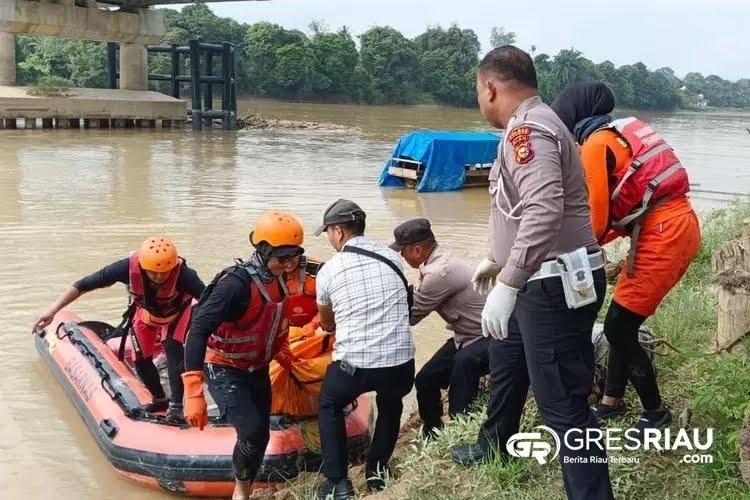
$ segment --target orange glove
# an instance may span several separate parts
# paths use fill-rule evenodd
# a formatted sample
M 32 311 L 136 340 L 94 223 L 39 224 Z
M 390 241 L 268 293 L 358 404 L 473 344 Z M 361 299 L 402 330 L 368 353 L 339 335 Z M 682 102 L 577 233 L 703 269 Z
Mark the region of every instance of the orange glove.
M 208 423 L 208 419 L 207 404 L 203 393 L 204 385 L 204 373 L 200 370 L 184 372 L 181 376 L 183 380 L 185 398 L 184 415 L 187 422 L 193 427 L 199 427 L 201 431 Z

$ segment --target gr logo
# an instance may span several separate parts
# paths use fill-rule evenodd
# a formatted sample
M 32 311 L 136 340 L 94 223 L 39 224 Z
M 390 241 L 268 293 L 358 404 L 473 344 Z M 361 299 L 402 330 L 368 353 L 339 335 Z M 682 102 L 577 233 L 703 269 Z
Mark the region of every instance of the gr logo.
M 528 458 L 531 457 L 535 458 L 539 464 L 545 464 L 549 461 L 554 460 L 558 456 L 560 448 L 560 440 L 556 432 L 547 426 L 542 425 L 534 427 L 534 430 L 542 430 L 551 435 L 555 443 L 555 447 L 553 456 L 548 461 L 547 457 L 553 453 L 552 446 L 547 442 L 542 439 L 542 432 L 535 432 L 515 433 L 509 440 L 506 445 L 506 449 L 511 456 Z

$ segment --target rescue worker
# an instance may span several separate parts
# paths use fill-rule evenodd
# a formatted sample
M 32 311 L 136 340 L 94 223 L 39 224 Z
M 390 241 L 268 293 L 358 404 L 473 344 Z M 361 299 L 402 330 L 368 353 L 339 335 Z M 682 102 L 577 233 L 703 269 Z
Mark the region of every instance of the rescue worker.
M 323 458 L 321 472 L 327 480 L 318 488 L 316 495 L 321 500 L 331 496 L 336 500 L 345 500 L 355 495 L 348 477 L 347 442 L 344 409 L 363 393 L 375 392 L 378 412 L 371 444 L 366 457 L 365 474 L 369 491 L 383 490 L 388 472 L 388 463 L 394 449 L 399 432 L 404 396 L 410 392 L 414 378 L 414 346 L 409 323 L 411 293 L 401 268 L 402 264 L 398 254 L 386 246 L 375 243 L 364 236 L 366 214 L 357 204 L 340 198 L 326 209 L 316 237 L 326 231 L 330 245 L 337 251 L 319 272 L 316 286 L 320 323 L 323 330 L 337 334 L 332 359 L 326 372 L 319 400 L 319 427 Z
M 208 423 L 207 407 L 203 391 L 205 377 L 210 392 L 221 413 L 236 430 L 237 438 L 233 453 L 233 464 L 236 481 L 233 499 L 248 499 L 253 480 L 262 462 L 270 434 L 269 421 L 271 402 L 269 363 L 275 357 L 285 368 L 289 368 L 287 336 L 289 325 L 285 310 L 286 294 L 283 275 L 296 269 L 296 258 L 303 254 L 303 228 L 297 217 L 288 212 L 272 211 L 261 215 L 249 237 L 255 251 L 250 260 L 235 264 L 218 273 L 195 308 L 185 349 L 186 370 L 183 376 L 186 390 L 185 417 L 189 424 L 202 430 Z
M 469 411 L 478 393 L 480 378 L 489 372 L 487 345 L 489 340 L 482 335 L 481 315 L 486 299 L 474 290 L 472 283 L 473 268 L 437 242 L 428 219 L 419 218 L 405 222 L 394 229 L 394 242 L 392 246 L 412 268 L 419 269 L 419 279 L 414 291 L 414 299 L 410 321 L 413 327 L 434 311 L 447 323 L 446 328 L 454 333 L 420 370 L 415 377 L 415 384 L 419 413 L 423 423 L 422 435 L 426 438 L 434 437 L 438 429 L 442 428 L 443 405 L 441 399 L 441 389 L 448 389 L 449 414 L 451 418 Z
M 585 500 L 613 498 L 605 451 L 596 446 L 572 449 L 564 434 L 572 429 L 584 434 L 598 426 L 586 400 L 593 386 L 594 362 L 591 332 L 605 293 L 604 257 L 591 229 L 585 183 L 576 146 L 559 117 L 539 98 L 535 68 L 529 54 L 508 44 L 490 51 L 480 63 L 477 79 L 478 102 L 483 116 L 490 124 L 505 131 L 490 176 L 490 255 L 478 265 L 473 277 L 478 291 L 489 292 L 482 314 L 483 333 L 492 337 L 489 347 L 491 390 L 487 416 L 476 444 L 454 447 L 453 460 L 464 465 L 483 460 L 494 451 L 507 458 L 508 449 L 518 450 L 509 439 L 517 432 L 530 384 L 544 424 L 557 434 L 560 444 L 560 461 L 567 498 Z
M 59 311 L 90 291 L 108 287 L 117 282 L 126 284 L 135 307 L 132 319 L 132 338 L 135 355 L 135 368 L 138 375 L 153 397 L 153 402 L 143 407 L 144 411 L 157 412 L 167 410 L 167 419 L 174 421 L 182 420 L 183 409 L 183 384 L 180 376 L 184 369 L 184 359 L 183 344 L 191 301 L 200 297 L 205 285 L 196 272 L 187 265 L 172 241 L 163 236 L 152 236 L 145 240 L 138 251 L 132 252 L 129 257 L 117 261 L 79 280 L 70 287 L 50 306 L 49 310 L 37 318 L 33 329 L 39 330 L 48 326 Z M 171 399 L 167 398 L 161 383 L 159 373 L 153 361 L 158 339 L 161 343 L 167 357 Z
M 291 260 L 289 264 L 294 270 L 285 273 L 286 286 L 289 293 L 287 300 L 287 311 L 290 327 L 303 327 L 312 321 L 317 315 L 318 311 L 316 299 L 316 277 L 319 270 L 324 264 L 320 261 L 302 255 Z
M 551 105 L 581 147 L 580 152 L 589 194 L 592 226 L 597 239 L 601 245 L 621 236 L 630 236 L 630 249 L 614 290 L 614 294 L 605 319 L 604 331 L 611 348 L 603 400 L 592 408 L 598 419 L 603 420 L 625 413 L 624 395 L 628 379 L 632 382 L 643 407 L 643 413 L 633 427 L 640 430 L 665 427 L 671 420 L 671 411 L 661 398 L 653 363 L 638 340 L 639 328 L 648 316 L 653 315 L 666 294 L 678 283 L 698 251 L 701 237 L 697 217 L 686 195 L 690 189 L 687 174 L 672 149 L 650 126 L 634 117 L 614 120 L 609 115 L 616 105 L 612 90 L 602 83 L 593 82 L 573 85 L 564 90 Z

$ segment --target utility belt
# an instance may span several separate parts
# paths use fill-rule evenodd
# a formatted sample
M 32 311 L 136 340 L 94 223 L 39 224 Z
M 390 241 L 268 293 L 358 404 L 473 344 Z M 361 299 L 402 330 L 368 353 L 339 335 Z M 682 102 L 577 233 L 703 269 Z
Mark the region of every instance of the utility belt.
M 593 271 L 603 268 L 606 262 L 606 258 L 603 249 L 589 255 L 584 247 L 571 252 L 559 255 L 555 260 L 543 262 L 539 271 L 529 278 L 528 282 L 554 277 L 561 277 L 566 303 L 570 309 L 576 309 L 595 302 L 597 298 L 593 277 Z

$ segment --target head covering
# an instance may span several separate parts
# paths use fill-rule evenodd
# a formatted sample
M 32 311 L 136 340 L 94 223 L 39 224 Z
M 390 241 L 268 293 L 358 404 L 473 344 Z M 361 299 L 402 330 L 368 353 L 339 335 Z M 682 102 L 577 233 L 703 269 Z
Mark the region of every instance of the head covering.
M 395 241 L 390 245 L 390 248 L 397 251 L 401 251 L 403 247 L 407 245 L 424 241 L 430 239 L 434 239 L 434 237 L 429 220 L 422 218 L 416 218 L 403 223 L 394 229 L 394 237 Z
M 340 224 L 360 221 L 364 221 L 366 216 L 364 211 L 357 204 L 352 201 L 344 199 L 339 199 L 328 207 L 325 212 L 322 225 L 314 232 L 315 236 L 319 236 L 326 230 L 329 225 Z
M 575 126 L 581 120 L 597 116 L 607 115 L 612 112 L 615 106 L 615 98 L 608 86 L 600 82 L 589 82 L 570 85 L 559 94 L 552 103 L 551 107 L 556 113 L 571 133 L 574 133 Z

